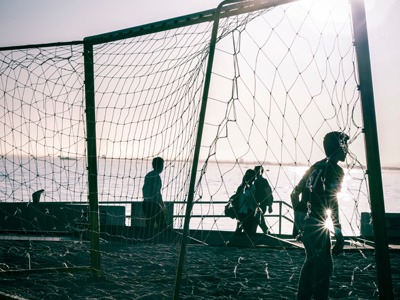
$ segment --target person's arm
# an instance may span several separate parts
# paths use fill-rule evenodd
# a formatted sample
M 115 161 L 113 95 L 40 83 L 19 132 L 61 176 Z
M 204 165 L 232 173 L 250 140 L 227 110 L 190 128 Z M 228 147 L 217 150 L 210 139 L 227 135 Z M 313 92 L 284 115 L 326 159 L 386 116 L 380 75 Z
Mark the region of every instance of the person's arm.
M 335 180 L 330 184 L 328 188 L 329 188 L 328 193 L 330 197 L 330 202 L 329 206 L 330 206 L 332 212 L 331 216 L 334 228 L 335 243 L 332 249 L 332 254 L 336 255 L 340 254 L 343 250 L 344 246 L 344 238 L 341 230 L 341 226 L 339 216 L 338 194 L 340 192 L 343 179 L 344 175 L 343 170 L 340 169 L 336 175 Z
M 155 197 L 157 198 L 157 202 L 162 206 L 164 206 L 164 204 L 161 191 L 162 187 L 162 181 L 160 176 L 159 173 L 155 179 L 156 191 L 155 189 L 156 194 Z
M 144 183 L 142 189 L 143 197 L 144 199 L 148 199 L 150 197 L 149 184 L 149 180 L 148 175 L 146 175 L 144 181 Z
M 300 195 L 304 189 L 307 183 L 307 181 L 310 175 L 314 170 L 317 166 L 318 167 L 319 162 L 317 162 L 308 169 L 303 176 L 299 182 L 294 188 L 290 196 L 291 198 L 292 206 L 294 210 L 300 202 L 299 195 L 300 197 Z
M 300 199 L 299 197 L 303 190 L 306 183 L 306 178 L 308 177 L 308 173 L 310 172 L 306 172 L 306 173 L 299 182 L 294 188 L 290 196 L 293 209 L 297 209 L 296 208 L 300 201 Z

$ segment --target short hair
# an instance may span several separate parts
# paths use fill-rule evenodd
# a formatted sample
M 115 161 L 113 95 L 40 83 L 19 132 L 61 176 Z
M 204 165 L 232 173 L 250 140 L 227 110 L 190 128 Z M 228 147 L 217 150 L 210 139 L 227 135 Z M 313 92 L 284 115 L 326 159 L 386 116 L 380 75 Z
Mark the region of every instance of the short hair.
M 248 169 L 245 173 L 243 180 L 249 182 L 253 181 L 255 178 L 256 172 L 252 169 Z
M 154 170 L 160 170 L 161 167 L 161 171 L 164 165 L 164 161 L 163 158 L 159 157 L 154 157 L 152 161 L 152 165 Z
M 342 149 L 345 144 L 347 146 L 348 139 L 349 141 L 349 136 L 346 134 L 341 132 L 333 131 L 325 135 L 323 142 L 324 149 L 325 153 L 328 157 L 335 153 L 337 150 Z
M 264 172 L 264 168 L 260 165 L 261 166 L 255 166 L 254 169 L 255 173 L 258 175 L 262 174 Z

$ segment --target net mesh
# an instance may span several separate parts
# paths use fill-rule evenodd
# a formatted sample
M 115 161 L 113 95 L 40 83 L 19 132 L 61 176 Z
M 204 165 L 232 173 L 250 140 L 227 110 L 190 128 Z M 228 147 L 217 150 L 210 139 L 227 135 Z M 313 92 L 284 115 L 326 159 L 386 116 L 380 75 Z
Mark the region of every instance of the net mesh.
M 1 201 L 29 201 L 33 192 L 42 189 L 46 189 L 46 199 L 53 201 L 79 201 L 86 200 L 85 145 L 83 86 L 83 69 L 82 46 L 57 47 L 1 51 L 1 110 L 2 118 L 1 125 L 2 183 Z
M 347 4 L 341 1 L 303 1 L 223 18 L 220 21 L 200 153 L 200 164 L 196 171 L 195 194 L 190 223 L 190 241 L 201 244 L 218 243 L 226 245 L 236 227 L 236 221 L 223 216 L 224 205 L 239 185 L 246 170 L 262 164 L 274 194 L 273 213 L 265 215 L 271 234 L 291 235 L 293 227 L 293 211 L 290 205 L 290 193 L 310 164 L 325 157 L 322 144 L 323 136 L 330 131 L 342 131 L 350 136 L 350 152 L 344 165 L 345 178 L 339 198 L 341 220 L 344 234 L 353 237 L 355 245 L 360 235 L 361 212 L 369 212 L 363 144 L 362 125 L 351 20 Z M 120 246 L 138 242 L 165 240 L 179 242 L 185 214 L 209 55 L 212 19 L 190 25 L 129 37 L 121 33 L 121 38 L 93 45 L 94 71 L 99 211 L 102 240 L 101 255 L 103 261 L 117 261 L 122 254 L 117 251 Z M 0 51 L 1 87 L 1 192 L 3 231 L 20 235 L 29 232 L 41 237 L 63 233 L 81 245 L 78 249 L 84 252 L 88 235 L 87 193 L 87 168 L 83 46 L 78 44 Z M 167 204 L 169 228 L 147 232 L 141 204 L 144 178 L 152 169 L 152 158 L 162 156 L 166 162 L 161 174 L 163 199 Z M 103 272 L 111 274 L 122 267 L 107 264 Z M 32 194 L 37 190 L 41 196 L 37 204 Z M 176 255 L 163 258 L 165 262 L 176 261 Z M 111 246 L 105 242 L 113 240 L 120 244 Z M 189 250 L 187 261 L 194 259 Z M 90 264 L 86 260 L 77 265 Z M 10 251 L 7 245 L 2 252 Z

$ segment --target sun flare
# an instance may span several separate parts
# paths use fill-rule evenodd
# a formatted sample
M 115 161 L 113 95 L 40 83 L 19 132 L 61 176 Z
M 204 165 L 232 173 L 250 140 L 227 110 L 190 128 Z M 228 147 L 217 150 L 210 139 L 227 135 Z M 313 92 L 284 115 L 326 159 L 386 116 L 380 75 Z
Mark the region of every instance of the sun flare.
M 326 212 L 327 217 L 325 221 L 325 229 L 326 227 L 329 231 L 334 232 L 334 227 L 333 222 L 331 217 L 332 213 L 331 209 L 327 209 Z

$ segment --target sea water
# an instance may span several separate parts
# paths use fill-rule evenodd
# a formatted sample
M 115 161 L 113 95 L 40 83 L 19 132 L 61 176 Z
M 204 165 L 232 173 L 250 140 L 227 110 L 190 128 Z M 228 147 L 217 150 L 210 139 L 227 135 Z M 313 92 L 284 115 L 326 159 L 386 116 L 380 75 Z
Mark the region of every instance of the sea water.
M 3 157 L 0 167 L 0 202 L 29 202 L 34 191 L 44 189 L 41 201 L 50 202 L 87 202 L 88 178 L 85 158 L 45 157 L 41 158 L 25 157 Z M 198 171 L 196 182 L 196 192 L 190 225 L 190 229 L 209 230 L 235 230 L 236 221 L 222 216 L 225 204 L 241 182 L 244 172 L 250 168 L 254 168 L 254 163 L 209 163 L 204 176 Z M 151 170 L 151 161 L 142 160 L 112 159 L 98 158 L 98 187 L 99 201 L 125 205 L 127 217 L 131 214 L 131 207 L 128 203 L 134 201 L 141 201 L 141 189 L 146 173 Z M 273 189 L 274 198 L 273 213 L 266 215 L 266 221 L 272 232 L 286 234 L 291 233 L 293 225 L 289 220 L 293 220 L 293 212 L 289 205 L 291 192 L 306 170 L 307 166 L 273 165 L 264 165 L 265 170 L 264 174 Z M 348 235 L 358 235 L 360 231 L 360 218 L 361 212 L 371 212 L 368 194 L 368 186 L 363 168 L 353 168 L 349 169 L 344 166 L 345 175 L 341 191 L 338 196 L 340 208 L 340 217 L 344 233 Z M 184 187 L 174 178 L 183 170 L 172 162 L 168 162 L 164 171 L 161 175 L 163 182 L 163 201 L 182 202 L 186 200 L 188 183 Z M 400 177 L 400 169 L 383 169 L 382 176 L 386 212 L 400 212 L 400 188 L 398 184 Z M 174 214 L 182 216 L 174 220 L 174 227 L 181 228 L 187 207 L 183 204 L 174 204 Z M 191 163 L 186 163 L 186 172 L 190 173 Z M 203 167 L 205 163 L 199 162 L 199 170 Z M 131 220 L 127 218 L 127 225 Z

